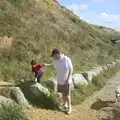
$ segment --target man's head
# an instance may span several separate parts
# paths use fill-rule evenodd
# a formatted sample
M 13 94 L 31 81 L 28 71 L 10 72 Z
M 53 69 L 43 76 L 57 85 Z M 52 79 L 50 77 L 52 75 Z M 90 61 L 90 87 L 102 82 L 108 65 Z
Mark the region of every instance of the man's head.
M 51 56 L 52 57 L 57 60 L 61 59 L 60 58 L 60 51 L 57 49 L 53 49 Z

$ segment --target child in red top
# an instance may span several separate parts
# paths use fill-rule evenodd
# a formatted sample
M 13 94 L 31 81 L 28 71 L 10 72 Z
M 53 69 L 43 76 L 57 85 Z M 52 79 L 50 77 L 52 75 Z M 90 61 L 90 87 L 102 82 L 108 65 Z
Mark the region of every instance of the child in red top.
M 34 72 L 35 78 L 35 82 L 39 82 L 39 84 L 44 73 L 44 64 L 37 64 L 35 60 L 33 60 L 31 61 L 32 69 L 33 74 Z

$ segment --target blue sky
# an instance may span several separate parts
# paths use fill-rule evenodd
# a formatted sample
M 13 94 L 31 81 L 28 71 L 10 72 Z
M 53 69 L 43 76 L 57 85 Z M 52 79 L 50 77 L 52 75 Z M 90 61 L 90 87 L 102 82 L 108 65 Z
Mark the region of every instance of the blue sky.
M 101 25 L 114 28 L 115 29 L 120 30 L 120 6 L 119 8 L 120 4 L 120 0 L 58 0 L 60 4 L 64 5 L 64 6 L 73 11 L 76 15 L 80 16 L 80 18 L 88 22 L 89 23 Z

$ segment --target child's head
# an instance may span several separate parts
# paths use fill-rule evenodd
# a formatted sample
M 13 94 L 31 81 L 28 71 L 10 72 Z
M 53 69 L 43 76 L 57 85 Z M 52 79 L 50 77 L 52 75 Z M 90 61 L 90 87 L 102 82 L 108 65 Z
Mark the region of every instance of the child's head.
M 31 62 L 31 65 L 35 65 L 36 63 L 35 59 L 34 61 L 33 59 Z

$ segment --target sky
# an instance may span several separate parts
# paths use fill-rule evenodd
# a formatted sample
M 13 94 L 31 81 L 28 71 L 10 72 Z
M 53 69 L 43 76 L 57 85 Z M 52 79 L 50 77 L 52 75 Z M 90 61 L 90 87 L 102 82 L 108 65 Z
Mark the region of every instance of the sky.
M 113 28 L 119 30 L 120 32 L 120 0 L 57 0 L 60 4 L 66 7 L 72 11 L 82 19 L 88 22 L 88 23 L 97 24 L 95 25 L 100 25 Z

